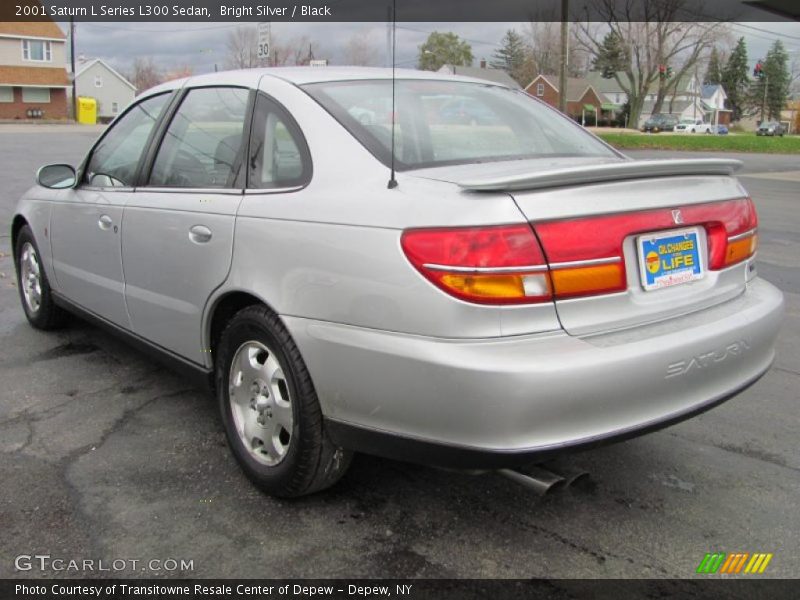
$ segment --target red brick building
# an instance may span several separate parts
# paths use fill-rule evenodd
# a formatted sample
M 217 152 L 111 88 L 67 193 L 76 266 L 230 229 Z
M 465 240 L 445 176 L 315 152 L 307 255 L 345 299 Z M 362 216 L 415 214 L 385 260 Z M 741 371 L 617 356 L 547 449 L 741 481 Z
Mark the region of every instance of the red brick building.
M 603 103 L 599 95 L 592 85 L 587 80 L 580 78 L 567 78 L 567 107 L 566 111 L 569 116 L 579 121 L 584 117 L 587 124 L 594 124 L 595 114 L 599 114 Z M 558 87 L 558 77 L 547 75 L 539 75 L 524 89 L 527 93 L 549 104 L 558 109 L 560 95 Z
M 65 35 L 53 21 L 37 22 L 0 22 L 0 119 L 67 119 L 67 97 L 70 84 L 65 66 L 66 60 Z

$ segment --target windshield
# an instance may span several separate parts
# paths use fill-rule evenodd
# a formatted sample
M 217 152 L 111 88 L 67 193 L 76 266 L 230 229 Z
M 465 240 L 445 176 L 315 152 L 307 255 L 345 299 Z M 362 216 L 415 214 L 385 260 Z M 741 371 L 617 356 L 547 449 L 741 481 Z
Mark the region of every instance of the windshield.
M 524 93 L 493 85 L 463 82 L 419 80 L 398 80 L 396 84 L 395 133 L 395 163 L 399 170 L 445 165 L 558 156 L 590 156 L 617 157 L 616 153 L 577 125 Z M 392 132 L 392 80 L 361 80 L 308 84 L 303 88 L 350 131 L 367 149 L 388 166 L 391 160 Z

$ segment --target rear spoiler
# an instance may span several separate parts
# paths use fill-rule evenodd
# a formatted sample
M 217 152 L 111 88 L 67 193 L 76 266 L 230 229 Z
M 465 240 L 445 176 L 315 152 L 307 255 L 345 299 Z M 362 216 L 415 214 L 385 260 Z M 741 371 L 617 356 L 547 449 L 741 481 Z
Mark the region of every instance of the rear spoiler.
M 510 191 L 529 190 L 633 179 L 680 176 L 705 175 L 719 175 L 730 176 L 744 165 L 740 160 L 707 158 L 706 159 L 654 160 L 633 160 L 616 163 L 559 168 L 534 172 L 496 176 L 478 177 L 455 181 L 463 189 L 473 191 Z

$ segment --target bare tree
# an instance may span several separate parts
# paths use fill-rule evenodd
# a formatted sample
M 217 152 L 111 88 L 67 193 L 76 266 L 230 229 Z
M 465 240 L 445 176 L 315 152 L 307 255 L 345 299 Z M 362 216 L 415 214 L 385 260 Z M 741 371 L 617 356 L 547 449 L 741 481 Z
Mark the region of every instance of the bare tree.
M 290 39 L 284 46 L 284 50 L 287 54 L 287 60 L 285 64 L 291 64 L 300 66 L 304 65 L 308 65 L 310 61 L 315 59 L 319 51 L 319 48 L 316 42 L 312 42 L 308 36 L 303 35 Z
M 378 52 L 371 42 L 369 35 L 364 35 L 356 32 L 346 43 L 343 50 L 344 61 L 346 65 L 363 66 L 371 66 L 375 64 L 378 56 Z
M 594 7 L 603 17 L 604 23 L 579 22 L 577 31 L 579 44 L 596 58 L 603 58 L 605 33 L 611 33 L 624 44 L 624 60 L 613 73 L 613 77 L 628 96 L 630 107 L 630 122 L 637 124 L 646 98 L 654 84 L 657 91 L 654 112 L 658 111 L 667 95 L 674 90 L 683 77 L 693 72 L 700 58 L 715 42 L 719 34 L 726 29 L 723 23 L 679 22 L 678 17 L 697 10 L 696 2 L 690 6 L 688 0 L 597 0 Z M 672 67 L 672 77 L 662 75 L 662 68 Z
M 139 93 L 144 91 L 161 83 L 164 79 L 162 74 L 152 58 L 148 57 L 144 58 L 140 57 L 135 59 L 128 76 L 129 81 L 134 85 Z
M 226 44 L 226 49 L 225 66 L 229 69 L 239 69 L 252 68 L 260 66 L 260 61 L 257 55 L 258 32 L 255 26 L 249 25 L 245 26 L 240 26 L 230 32 Z
M 529 61 L 532 66 L 534 76 L 540 74 L 554 75 L 558 73 L 561 57 L 560 34 L 560 22 L 547 20 L 549 21 L 532 21 L 527 24 L 525 30 L 529 55 Z M 569 77 L 579 77 L 585 75 L 587 64 L 587 52 L 579 42 L 576 25 L 571 25 L 568 46 L 567 68 Z
M 193 69 L 190 65 L 184 64 L 175 67 L 166 72 L 163 76 L 163 80 L 167 81 L 189 77 L 193 74 Z

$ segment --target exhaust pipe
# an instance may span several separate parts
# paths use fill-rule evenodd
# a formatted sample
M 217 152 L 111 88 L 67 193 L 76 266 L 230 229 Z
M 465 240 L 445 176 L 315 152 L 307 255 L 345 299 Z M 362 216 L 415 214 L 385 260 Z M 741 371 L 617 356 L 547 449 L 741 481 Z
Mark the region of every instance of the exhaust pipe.
M 524 486 L 533 491 L 538 495 L 543 496 L 565 485 L 565 479 L 559 475 L 537 466 L 529 466 L 524 468 L 524 473 L 520 470 L 502 469 L 497 472 L 503 476 Z
M 565 487 L 576 485 L 578 487 L 587 483 L 589 479 L 589 475 L 588 471 L 557 461 L 544 462 L 542 466 L 564 478 Z

